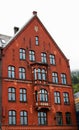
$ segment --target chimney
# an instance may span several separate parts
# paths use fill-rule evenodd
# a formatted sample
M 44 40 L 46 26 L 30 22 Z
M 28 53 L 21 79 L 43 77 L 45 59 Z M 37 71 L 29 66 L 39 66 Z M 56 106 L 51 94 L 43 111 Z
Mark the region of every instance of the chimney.
M 19 27 L 14 27 L 14 34 L 15 34 L 19 31 Z
M 36 16 L 37 15 L 37 11 L 33 11 L 33 15 Z

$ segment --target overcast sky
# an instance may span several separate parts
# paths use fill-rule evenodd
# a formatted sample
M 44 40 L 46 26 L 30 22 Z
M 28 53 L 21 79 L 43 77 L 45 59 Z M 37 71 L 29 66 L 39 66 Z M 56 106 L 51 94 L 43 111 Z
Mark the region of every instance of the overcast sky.
M 79 0 L 0 0 L 0 34 L 9 35 L 9 36 L 13 36 L 13 28 L 14 26 L 18 26 L 20 28 L 32 17 L 32 13 L 34 10 L 37 11 L 37 14 L 39 18 L 48 31 L 56 42 L 65 55 L 70 61 L 70 66 L 71 70 L 79 69 L 79 31 Z

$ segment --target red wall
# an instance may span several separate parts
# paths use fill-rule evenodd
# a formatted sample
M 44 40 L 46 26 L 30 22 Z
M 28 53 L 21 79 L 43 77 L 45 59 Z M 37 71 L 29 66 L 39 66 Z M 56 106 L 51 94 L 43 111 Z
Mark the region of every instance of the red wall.
M 56 125 L 56 121 L 54 119 L 55 114 L 57 111 L 61 111 L 65 117 L 65 112 L 71 112 L 73 125 L 76 125 L 76 121 L 74 104 L 73 93 L 71 84 L 70 71 L 69 65 L 68 61 L 64 55 L 60 50 L 51 37 L 40 22 L 39 21 L 37 17 L 33 18 L 25 28 L 10 42 L 3 51 L 4 56 L 3 57 L 3 68 L 2 66 L 3 74 L 2 72 L 3 78 L 2 84 L 3 88 L 2 93 L 2 98 L 3 114 L 2 121 L 3 125 L 8 125 L 8 111 L 14 109 L 12 110 L 16 110 L 17 114 L 17 125 L 20 125 L 20 111 L 22 110 L 26 110 L 28 113 L 28 125 L 38 125 L 38 111 L 35 109 L 34 104 L 34 93 L 35 89 L 38 90 L 41 88 L 45 88 L 48 91 L 49 95 L 49 99 L 51 103 L 51 108 L 48 112 L 48 125 L 53 126 L 51 125 Z M 47 69 L 48 72 L 47 83 L 45 87 L 43 83 L 42 85 L 35 88 L 35 87 L 32 83 L 31 85 L 32 75 L 32 67 L 30 66 L 31 62 L 29 60 L 29 50 L 34 50 L 36 54 L 35 55 L 35 56 L 37 62 L 41 62 L 41 52 L 46 52 L 47 56 L 47 62 L 48 64 Z M 13 103 L 9 102 L 8 101 L 8 89 L 11 85 L 12 86 L 16 88 L 16 102 Z M 26 88 L 27 90 L 27 103 L 21 103 L 19 99 L 19 89 L 22 88 Z M 16 67 L 15 71 L 16 79 L 14 80 L 9 80 L 8 77 L 8 71 L 7 69 L 9 65 L 12 65 Z M 23 67 L 26 68 L 26 81 L 23 82 L 19 80 L 18 81 L 19 77 L 18 71 L 19 73 L 19 67 Z M 59 91 L 61 95 L 61 103 L 60 105 L 56 105 L 54 102 L 54 91 Z M 20 48 L 24 48 L 26 51 L 26 61 L 23 61 L 19 59 L 19 50 Z M 52 72 L 54 72 L 54 71 L 58 73 L 59 83 L 60 84 L 56 85 L 52 84 Z M 70 105 L 64 105 L 63 98 L 63 92 L 68 92 L 69 94 L 70 101 Z M 49 56 L 49 54 L 54 54 L 56 59 L 56 66 L 54 66 L 50 65 Z M 67 77 L 67 85 L 61 85 L 61 79 L 60 75 L 61 73 L 65 73 Z M 39 46 L 36 46 L 35 43 L 35 36 L 39 36 Z M 34 29 L 35 26 L 38 26 L 38 30 L 37 33 Z M 65 119 L 63 119 L 64 126 L 66 124 L 65 121 Z

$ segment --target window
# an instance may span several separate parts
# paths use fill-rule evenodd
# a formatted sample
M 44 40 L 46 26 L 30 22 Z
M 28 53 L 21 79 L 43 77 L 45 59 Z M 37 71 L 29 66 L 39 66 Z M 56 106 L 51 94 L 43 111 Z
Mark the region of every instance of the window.
M 58 74 L 55 72 L 53 72 L 52 75 L 52 79 L 53 83 L 56 83 L 57 85 L 58 81 Z
M 35 38 L 36 45 L 39 45 L 39 37 L 37 35 Z
M 38 79 L 41 80 L 42 80 L 41 73 L 41 69 L 38 69 Z
M 61 112 L 57 112 L 56 115 L 56 121 L 57 125 L 62 125 L 63 124 L 62 113 Z
M 27 125 L 28 123 L 27 122 L 27 117 L 28 119 L 27 114 L 27 112 L 25 111 L 21 111 L 20 114 L 20 121 L 21 125 Z
M 50 59 L 50 64 L 55 65 L 55 56 L 52 54 L 49 55 Z
M 38 68 L 37 71 L 35 68 L 34 71 L 34 80 L 38 79 L 39 80 L 46 80 L 46 71 L 47 70 L 43 69 Z
M 42 69 L 42 80 L 46 80 L 46 73 L 45 69 Z
M 15 101 L 16 99 L 16 93 L 15 88 L 11 87 L 9 88 L 8 89 L 8 101 Z
M 26 96 L 26 89 L 22 88 L 20 90 L 20 101 L 22 102 L 26 102 L 27 101 Z
M 56 92 L 58 91 L 54 92 L 54 99 L 56 104 L 60 104 L 60 92 Z
M 69 104 L 69 94 L 66 92 L 63 93 L 64 100 L 64 104 Z
M 48 113 L 44 112 L 40 111 L 42 112 L 38 112 L 38 124 L 41 125 L 47 125 L 47 114 Z
M 38 79 L 37 78 L 37 71 L 38 70 L 34 69 L 34 80 Z
M 46 63 L 47 62 L 46 57 L 46 53 L 41 53 L 41 59 L 42 63 Z
M 35 91 L 35 97 L 36 103 L 38 100 L 38 93 L 39 92 Z
M 30 61 L 35 61 L 35 52 L 33 51 L 29 51 L 29 57 Z
M 65 114 L 66 118 L 66 123 L 67 125 L 71 125 L 71 113 L 70 112 L 66 112 Z
M 9 113 L 9 125 L 16 125 L 16 111 L 12 110 L 10 110 Z
M 25 49 L 20 48 L 22 49 L 18 50 L 20 51 L 20 58 L 21 60 L 25 60 L 26 56 Z
M 11 78 L 15 78 L 15 67 L 13 66 L 8 66 L 8 77 Z
M 40 101 L 43 102 L 48 102 L 48 93 L 45 89 L 41 89 L 39 93 L 40 95 Z
M 25 79 L 25 68 L 21 67 L 20 69 L 19 67 L 19 78 L 21 79 Z
M 66 75 L 65 74 L 61 74 L 61 80 L 62 84 L 66 84 L 67 83 L 66 79 Z

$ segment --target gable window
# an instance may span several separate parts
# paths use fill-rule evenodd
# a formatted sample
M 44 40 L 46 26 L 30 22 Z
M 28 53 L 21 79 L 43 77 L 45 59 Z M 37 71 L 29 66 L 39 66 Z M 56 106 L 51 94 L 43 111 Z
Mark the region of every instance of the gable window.
M 23 60 L 25 60 L 26 56 L 25 49 L 22 49 L 22 47 L 19 51 L 20 55 L 20 59 Z
M 38 113 L 38 124 L 41 125 L 47 125 L 47 113 L 43 111 L 39 112 Z
M 60 104 L 60 92 L 55 91 L 54 94 L 54 100 L 56 104 Z
M 66 118 L 66 123 L 67 125 L 71 125 L 71 113 L 70 112 L 66 112 L 65 114 Z
M 28 116 L 27 118 L 27 112 L 23 110 L 23 111 L 20 112 L 20 121 L 21 125 L 27 125 L 28 123 L 27 122 L 28 118 L 27 120 Z
M 62 125 L 63 124 L 62 113 L 63 112 L 56 112 L 56 121 L 57 125 Z
M 15 67 L 13 66 L 8 66 L 8 77 L 11 78 L 15 78 Z
M 8 101 L 15 101 L 16 99 L 16 93 L 15 88 L 11 87 L 9 88 L 8 89 Z
M 9 113 L 9 125 L 16 125 L 16 111 L 12 110 L 10 110 Z
M 55 56 L 52 54 L 49 55 L 50 59 L 50 63 L 51 65 L 55 65 L 56 64 L 55 61 Z
M 63 74 L 62 72 L 61 76 L 61 80 L 62 84 L 66 84 L 67 83 L 66 78 L 66 74 Z
M 69 104 L 69 94 L 66 92 L 63 93 L 64 100 L 64 104 Z
M 45 89 L 41 89 L 39 93 L 40 93 L 40 101 L 43 102 L 48 102 L 48 93 Z
M 27 101 L 26 96 L 26 89 L 22 88 L 20 90 L 20 101 L 22 102 L 26 102 Z
M 20 69 L 19 67 L 19 78 L 21 79 L 25 79 L 25 68 L 21 67 Z
M 39 37 L 37 35 L 35 38 L 36 45 L 39 45 Z
M 41 53 L 41 59 L 42 63 L 46 63 L 47 62 L 46 57 L 46 53 Z
M 29 60 L 31 61 L 35 61 L 35 52 L 31 50 L 30 52 L 29 50 Z
M 53 83 L 56 83 L 57 85 L 58 81 L 58 74 L 55 72 L 53 72 L 52 75 L 52 79 Z

